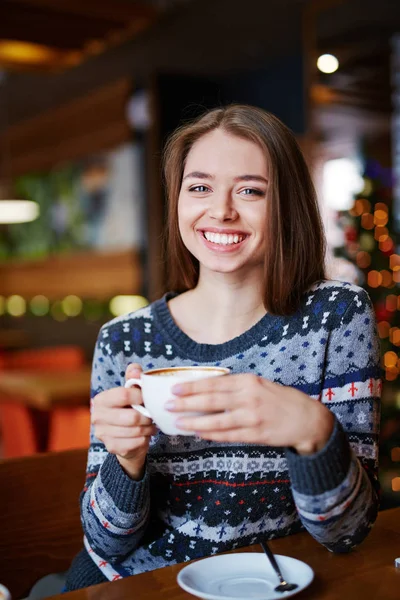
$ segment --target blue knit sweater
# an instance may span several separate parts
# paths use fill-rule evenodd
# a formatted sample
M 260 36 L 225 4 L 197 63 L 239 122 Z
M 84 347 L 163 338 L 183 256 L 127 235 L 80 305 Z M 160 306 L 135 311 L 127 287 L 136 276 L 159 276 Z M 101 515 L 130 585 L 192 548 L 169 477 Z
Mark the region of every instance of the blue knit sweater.
M 196 343 L 178 328 L 171 316 L 167 303 L 171 294 L 137 312 L 113 320 L 100 330 L 93 361 L 92 397 L 104 390 L 124 384 L 126 367 L 132 362 L 139 362 L 144 369 L 184 365 L 216 365 L 230 368 L 233 373 L 251 372 L 286 386 L 291 386 L 326 404 L 336 416 L 334 430 L 325 448 L 313 455 L 301 456 L 288 448 L 206 441 L 196 437 L 169 436 L 159 433 L 152 438 L 144 478 L 135 482 L 127 476 L 116 459 L 92 433 L 88 458 L 86 483 L 81 496 L 81 511 L 84 534 L 84 548 L 74 561 L 68 574 L 67 589 L 71 590 L 106 580 L 112 580 L 297 532 L 305 528 L 317 540 L 333 552 L 347 552 L 365 538 L 377 515 L 377 475 L 380 381 L 379 348 L 373 311 L 367 293 L 359 287 L 335 281 L 322 281 L 311 287 L 297 313 L 289 317 L 266 315 L 248 331 L 226 343 L 213 345 Z

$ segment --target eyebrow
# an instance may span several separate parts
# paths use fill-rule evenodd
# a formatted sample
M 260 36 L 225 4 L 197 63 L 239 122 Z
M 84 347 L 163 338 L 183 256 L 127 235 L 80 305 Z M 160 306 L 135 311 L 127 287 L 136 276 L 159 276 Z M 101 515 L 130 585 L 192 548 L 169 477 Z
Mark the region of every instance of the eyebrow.
M 242 175 L 234 178 L 234 182 L 245 181 L 259 181 L 268 184 L 268 180 L 264 177 L 259 175 L 251 174 Z M 210 179 L 216 179 L 213 175 L 203 172 L 198 171 L 194 171 L 184 176 L 183 181 L 189 178 Z
M 211 175 L 204 172 L 197 171 L 193 171 L 185 176 L 183 179 L 183 181 L 189 178 L 209 179 L 214 179 L 214 176 Z

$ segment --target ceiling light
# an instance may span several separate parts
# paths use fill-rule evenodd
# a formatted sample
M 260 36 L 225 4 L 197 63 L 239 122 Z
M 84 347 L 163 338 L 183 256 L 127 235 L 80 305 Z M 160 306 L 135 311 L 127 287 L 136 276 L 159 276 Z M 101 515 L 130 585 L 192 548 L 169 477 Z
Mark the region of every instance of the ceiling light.
M 320 71 L 324 73 L 329 74 L 334 73 L 338 69 L 339 65 L 339 61 L 334 55 L 330 54 L 323 54 L 318 58 L 317 62 L 317 66 Z
M 81 53 L 77 51 L 65 51 L 39 44 L 13 40 L 0 40 L 0 63 L 5 65 L 36 66 L 72 66 L 78 64 L 81 57 Z
M 0 200 L 0 224 L 11 224 L 29 222 L 35 220 L 39 215 L 39 205 L 35 202 L 27 200 Z

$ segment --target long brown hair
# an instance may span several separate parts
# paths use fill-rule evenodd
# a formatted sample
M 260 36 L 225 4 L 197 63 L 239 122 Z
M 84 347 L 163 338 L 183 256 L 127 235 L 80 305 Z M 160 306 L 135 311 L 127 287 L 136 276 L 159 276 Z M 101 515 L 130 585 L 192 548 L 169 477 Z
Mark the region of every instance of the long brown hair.
M 164 171 L 168 200 L 168 214 L 166 236 L 167 261 L 170 290 L 183 291 L 196 287 L 199 275 L 199 265 L 197 260 L 185 247 L 180 234 L 178 220 L 178 201 L 186 159 L 193 144 L 202 136 L 218 128 L 222 129 L 228 133 L 254 142 L 263 149 L 270 168 L 270 190 L 266 218 L 266 244 L 264 270 L 264 305 L 267 311 L 276 315 L 290 315 L 299 308 L 302 295 L 315 282 L 325 278 L 324 258 L 325 254 L 325 239 L 315 191 L 305 160 L 292 132 L 275 116 L 259 108 L 243 105 L 231 105 L 211 110 L 193 122 L 182 126 L 175 131 L 168 141 L 164 153 Z

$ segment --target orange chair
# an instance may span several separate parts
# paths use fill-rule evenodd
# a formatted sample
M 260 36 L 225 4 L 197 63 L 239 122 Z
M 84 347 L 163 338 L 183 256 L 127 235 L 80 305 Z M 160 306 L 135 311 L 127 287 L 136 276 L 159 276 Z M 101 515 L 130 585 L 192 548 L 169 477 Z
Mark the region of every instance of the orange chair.
M 85 362 L 85 358 L 83 350 L 79 347 L 75 346 L 58 346 L 56 347 L 49 347 L 16 351 L 6 354 L 3 362 L 4 368 L 9 369 L 59 371 L 72 371 L 82 366 Z
M 28 456 L 38 452 L 39 447 L 36 428 L 29 410 L 23 404 L 13 403 L 3 403 L 3 399 L 0 404 L 0 421 L 1 443 L 1 453 L 2 457 L 6 458 Z
M 85 448 L 89 447 L 90 416 L 90 410 L 86 407 L 61 407 L 52 411 L 50 418 L 49 430 L 48 451 L 61 451 L 73 449 Z
M 6 402 L 3 398 L 0 404 L 0 419 L 2 455 L 7 458 L 31 455 L 41 450 L 38 434 L 38 428 L 33 417 L 33 412 L 22 403 Z M 0 367 L 8 370 L 17 369 L 26 370 L 67 372 L 71 374 L 85 363 L 85 357 L 81 348 L 74 346 L 60 346 L 58 347 L 31 349 L 9 353 L 2 357 L 2 363 Z M 48 441 L 45 449 L 62 450 L 87 447 L 89 443 L 89 432 L 90 416 L 89 407 L 63 407 L 55 409 L 49 414 L 48 425 Z

